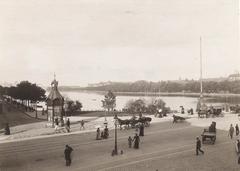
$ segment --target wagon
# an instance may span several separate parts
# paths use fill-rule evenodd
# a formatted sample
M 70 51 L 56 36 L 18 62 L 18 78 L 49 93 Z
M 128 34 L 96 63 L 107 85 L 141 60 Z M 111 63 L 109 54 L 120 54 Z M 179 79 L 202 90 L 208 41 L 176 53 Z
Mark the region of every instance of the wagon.
M 215 144 L 216 138 L 216 122 L 212 122 L 212 123 L 209 128 L 210 129 L 204 129 L 203 133 L 201 134 L 202 138 L 202 142 L 203 144 L 207 142 L 208 141 L 212 143 L 213 144 Z
M 204 131 L 201 136 L 202 136 L 202 143 L 204 144 L 208 141 L 212 143 L 213 144 L 215 144 L 216 138 L 216 132 L 212 132 L 206 131 L 204 129 Z

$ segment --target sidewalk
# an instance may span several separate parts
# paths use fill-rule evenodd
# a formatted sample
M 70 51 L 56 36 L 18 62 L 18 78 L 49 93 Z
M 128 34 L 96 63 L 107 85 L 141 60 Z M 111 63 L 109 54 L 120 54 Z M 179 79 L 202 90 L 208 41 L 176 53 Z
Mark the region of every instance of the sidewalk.
M 54 127 L 53 129 L 50 122 L 46 121 L 32 123 L 10 127 L 11 135 L 7 136 L 0 134 L 0 143 L 4 143 L 14 141 L 20 141 L 30 139 L 35 139 L 48 137 L 57 136 L 69 135 L 74 134 L 78 134 L 90 132 L 96 132 L 97 127 L 98 128 L 102 131 L 105 127 L 104 123 L 106 119 L 103 117 L 87 117 L 74 116 L 70 117 L 66 117 L 70 119 L 71 127 L 71 132 L 67 133 L 66 129 L 64 127 L 59 129 L 59 131 L 56 131 Z M 157 118 L 152 115 L 151 115 L 147 117 L 151 117 L 152 119 L 151 123 L 156 123 L 167 122 L 172 121 L 172 115 L 168 115 L 167 117 L 159 118 Z M 115 121 L 113 117 L 114 116 L 110 116 L 106 118 L 107 119 L 109 131 L 115 128 L 115 124 L 114 126 Z M 85 128 L 80 130 L 81 126 L 80 121 L 82 120 L 86 121 L 85 122 L 84 126 Z M 122 116 L 121 119 L 127 119 L 131 118 L 131 116 Z M 192 115 L 191 118 L 197 117 L 196 115 Z
M 21 125 L 15 126 L 10 128 L 11 134 L 12 135 L 7 136 L 2 133 L 1 135 L 0 133 L 0 143 L 3 143 L 15 141 L 20 141 L 30 139 L 44 138 L 47 137 L 58 136 L 76 134 L 90 132 L 95 132 L 96 130 L 96 125 L 101 125 L 104 123 L 101 121 L 95 121 L 98 119 L 95 117 L 78 117 L 78 119 L 74 117 L 69 117 L 71 122 L 71 132 L 67 133 L 66 129 L 64 128 L 60 130 L 62 131 L 56 132 L 55 128 L 52 128 L 50 122 L 46 121 Z M 86 128 L 81 130 L 80 127 L 81 127 L 79 122 L 80 120 L 84 120 L 86 122 L 84 126 Z

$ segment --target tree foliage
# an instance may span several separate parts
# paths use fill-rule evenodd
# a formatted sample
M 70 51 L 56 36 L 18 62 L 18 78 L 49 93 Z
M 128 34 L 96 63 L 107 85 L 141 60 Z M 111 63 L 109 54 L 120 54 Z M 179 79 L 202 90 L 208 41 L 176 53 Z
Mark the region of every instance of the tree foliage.
M 131 100 L 127 102 L 126 107 L 126 108 L 128 111 L 129 112 L 135 114 L 133 113 L 138 113 L 145 112 L 146 110 L 146 101 L 143 99 L 139 99 L 135 100 Z
M 113 111 L 116 106 L 116 97 L 113 92 L 109 90 L 105 96 L 104 95 L 104 100 L 102 100 L 103 105 L 102 107 L 108 111 L 109 113 L 109 111 Z
M 200 91 L 200 85 L 199 81 L 189 80 L 186 80 L 182 81 L 164 81 L 156 82 L 138 81 L 130 83 L 113 82 L 109 84 L 95 87 L 88 87 L 84 89 L 88 90 L 106 91 L 109 90 L 109 89 L 116 92 L 180 92 L 199 93 Z M 227 80 L 223 81 L 203 81 L 203 91 L 206 93 L 221 93 L 225 92 L 230 93 L 240 94 L 240 81 L 230 81 Z
M 67 107 L 66 109 L 67 115 L 73 115 L 75 112 L 80 111 L 81 111 L 82 107 L 82 103 L 77 100 L 78 101 L 68 100 L 66 101 Z
M 5 87 L 4 86 L 3 91 L 0 91 L 4 94 L 2 95 L 7 95 L 14 99 L 17 99 L 23 101 L 27 101 L 29 104 L 30 100 L 32 102 L 42 101 L 46 99 L 45 92 L 45 90 L 36 84 L 33 84 L 27 81 L 23 81 L 16 85 L 18 86 Z
M 157 113 L 160 108 L 163 112 L 170 110 L 170 109 L 166 107 L 166 103 L 161 99 L 153 99 L 149 101 L 147 101 L 144 99 L 138 99 L 136 100 L 129 100 L 126 105 L 125 108 L 127 111 L 133 114 L 140 113 L 146 113 L 144 112 L 153 113 Z

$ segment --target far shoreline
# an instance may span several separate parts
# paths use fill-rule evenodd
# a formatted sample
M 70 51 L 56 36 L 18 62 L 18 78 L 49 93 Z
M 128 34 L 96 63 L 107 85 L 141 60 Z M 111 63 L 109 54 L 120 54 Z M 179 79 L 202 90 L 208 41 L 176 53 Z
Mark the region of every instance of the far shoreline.
M 179 97 L 177 96 L 188 97 L 200 97 L 200 93 L 196 93 L 182 92 L 114 92 L 115 95 L 124 96 L 159 96 L 172 96 Z M 203 93 L 203 96 L 206 97 L 239 97 L 240 99 L 240 94 L 224 93 Z M 81 92 L 90 93 L 103 94 L 103 95 L 107 92 L 105 91 L 86 90 L 66 90 L 60 89 L 60 91 L 65 92 L 77 92 L 75 93 Z

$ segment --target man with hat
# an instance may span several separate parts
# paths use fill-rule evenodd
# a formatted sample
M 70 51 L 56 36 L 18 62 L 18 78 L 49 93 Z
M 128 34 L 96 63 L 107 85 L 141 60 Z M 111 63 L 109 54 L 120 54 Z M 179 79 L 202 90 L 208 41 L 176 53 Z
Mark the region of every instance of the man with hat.
M 196 154 L 197 156 L 199 151 L 203 154 L 205 153 L 203 152 L 205 151 L 201 150 L 201 142 L 198 136 L 196 139 Z

